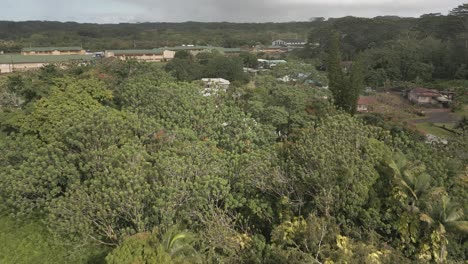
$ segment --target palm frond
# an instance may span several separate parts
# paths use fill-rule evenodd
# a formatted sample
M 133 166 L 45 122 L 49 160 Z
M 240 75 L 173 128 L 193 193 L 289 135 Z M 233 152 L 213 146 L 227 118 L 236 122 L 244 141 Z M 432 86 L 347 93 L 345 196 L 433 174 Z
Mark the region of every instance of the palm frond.
M 420 220 L 427 223 L 431 225 L 434 224 L 434 220 L 427 214 L 422 213 L 420 216 Z
M 463 218 L 464 214 L 463 209 L 459 208 L 461 209 L 450 208 L 453 210 L 449 210 L 446 217 L 445 222 L 454 222 L 459 220 Z
M 430 187 L 431 178 L 429 174 L 425 173 L 422 173 L 415 177 L 414 182 L 414 189 L 416 193 L 423 193 L 428 191 Z
M 181 239 L 184 239 L 188 237 L 188 233 L 182 232 L 180 233 L 179 233 L 172 237 L 172 239 L 171 239 L 169 244 L 169 248 L 172 248 L 177 241 Z
M 403 178 L 400 182 L 403 187 L 408 191 L 409 191 L 412 196 L 417 200 L 418 198 L 412 187 L 407 183 L 409 182 L 404 179 Z
M 453 231 L 460 232 L 464 234 L 468 234 L 468 221 L 454 221 L 456 222 L 452 222 L 446 223 L 446 228 L 451 231 Z

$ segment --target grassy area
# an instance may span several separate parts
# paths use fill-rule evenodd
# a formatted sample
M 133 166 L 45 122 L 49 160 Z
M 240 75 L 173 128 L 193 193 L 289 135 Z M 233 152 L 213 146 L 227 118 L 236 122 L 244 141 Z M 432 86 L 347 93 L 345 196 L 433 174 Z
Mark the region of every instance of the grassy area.
M 382 114 L 396 121 L 403 121 L 420 119 L 424 119 L 424 116 L 418 116 L 416 113 L 421 111 L 421 108 L 418 107 L 409 103 L 408 100 L 402 97 L 398 94 L 392 93 L 379 93 L 374 97 L 377 99 L 377 103 L 373 107 L 373 112 Z
M 447 128 L 451 129 L 453 125 L 441 124 L 436 124 L 425 122 L 426 123 L 421 123 L 415 124 L 416 128 L 421 131 L 425 133 L 434 135 L 443 138 L 450 138 L 454 136 L 454 133 L 451 132 L 446 130 L 439 127 L 437 126 L 441 126 L 446 125 Z
M 468 105 L 464 105 L 462 109 L 460 110 L 455 112 L 455 114 L 461 118 L 464 117 L 468 117 Z
M 5 264 L 34 264 L 41 263 L 45 264 L 68 263 L 103 263 L 102 252 L 87 248 L 83 248 L 78 252 L 57 243 L 51 235 L 41 224 L 32 222 L 24 223 L 19 223 L 13 219 L 7 216 L 0 216 L 0 263 Z

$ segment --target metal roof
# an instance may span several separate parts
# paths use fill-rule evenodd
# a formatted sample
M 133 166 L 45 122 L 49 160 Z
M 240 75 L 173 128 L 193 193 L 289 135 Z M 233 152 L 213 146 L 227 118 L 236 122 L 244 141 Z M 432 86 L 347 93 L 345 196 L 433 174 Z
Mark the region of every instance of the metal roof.
M 223 52 L 230 53 L 235 52 L 239 52 L 242 50 L 239 48 L 227 48 L 211 46 L 178 46 L 174 47 L 164 47 L 164 49 L 175 51 L 184 50 L 217 50 Z
M 181 50 L 202 50 L 213 49 L 216 47 L 208 46 L 176 46 L 174 47 L 165 47 L 165 49 L 176 51 Z
M 269 45 L 271 46 L 267 46 L 261 47 L 264 49 L 287 49 L 287 47 L 279 46 Z
M 267 62 L 272 63 L 287 63 L 287 61 L 285 60 L 270 60 Z
M 230 81 L 222 78 L 202 78 L 201 80 L 204 82 L 214 83 L 225 84 L 230 84 Z
M 283 41 L 289 43 L 304 43 L 307 41 L 300 39 L 279 39 L 274 41 Z
M 94 58 L 90 55 L 56 55 L 52 56 L 48 55 L 37 55 L 33 56 L 29 55 L 11 54 L 0 55 L 0 64 L 10 64 L 33 63 L 52 63 L 57 62 L 80 61 L 90 61 Z
M 358 101 L 358 105 L 368 105 L 376 103 L 377 101 L 375 97 L 370 97 L 362 96 L 360 97 L 359 97 Z
M 433 97 L 440 96 L 440 94 L 437 90 L 424 88 L 418 87 L 420 88 L 415 88 L 411 90 L 411 93 L 416 94 L 418 96 Z
M 165 49 L 134 49 L 132 50 L 108 50 L 105 52 L 112 52 L 116 55 L 124 55 L 128 54 L 129 55 L 148 54 L 153 54 L 151 55 L 158 54 L 163 54 L 164 50 Z
M 38 51 L 76 51 L 80 51 L 84 49 L 81 47 L 76 46 L 74 47 L 36 47 L 24 48 L 21 50 L 27 52 Z

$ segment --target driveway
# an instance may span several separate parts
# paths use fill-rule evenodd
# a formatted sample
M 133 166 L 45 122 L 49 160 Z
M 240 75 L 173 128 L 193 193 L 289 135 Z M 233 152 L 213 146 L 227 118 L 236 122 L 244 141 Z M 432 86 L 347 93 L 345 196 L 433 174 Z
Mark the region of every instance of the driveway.
M 416 123 L 424 123 L 428 122 L 435 123 L 454 123 L 458 121 L 458 117 L 449 110 L 451 109 L 442 108 L 440 109 L 430 109 L 424 110 L 426 113 L 426 117 L 427 118 L 414 120 L 411 122 Z

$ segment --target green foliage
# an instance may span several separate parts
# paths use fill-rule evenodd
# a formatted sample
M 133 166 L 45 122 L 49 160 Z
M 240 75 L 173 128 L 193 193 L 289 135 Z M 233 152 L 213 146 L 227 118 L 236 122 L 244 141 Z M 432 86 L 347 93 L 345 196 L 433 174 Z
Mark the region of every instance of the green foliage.
M 369 138 L 369 131 L 359 123 L 345 115 L 323 118 L 319 123 L 315 124 L 315 128 L 299 131 L 293 136 L 294 143 L 286 149 L 288 162 L 286 174 L 290 183 L 294 187 L 288 200 L 296 202 L 296 210 L 303 212 L 312 212 L 316 210 L 325 215 L 334 215 L 341 221 L 348 221 L 344 219 L 360 218 L 366 210 L 365 206 L 368 200 L 369 192 L 378 177 L 378 173 L 374 168 L 384 156 L 380 151 L 388 152 L 389 150 Z M 335 153 L 343 154 L 337 157 Z
M 81 45 L 88 50 L 125 49 L 132 49 L 136 43 L 138 48 L 146 48 L 150 49 L 156 47 L 175 46 L 183 44 L 206 45 L 227 47 L 253 46 L 259 43 L 270 45 L 272 37 L 279 38 L 292 38 L 297 34 L 302 35 L 306 34 L 314 24 L 310 22 L 268 23 L 229 23 L 225 22 L 217 23 L 188 22 L 182 23 L 143 23 L 97 24 L 88 24 L 53 22 L 46 21 L 24 22 L 1 21 L 0 26 L 0 50 L 7 52 L 19 52 L 23 47 L 38 46 L 77 46 Z
M 283 63 L 276 66 L 272 69 L 271 74 L 276 77 L 281 77 L 288 76 L 293 79 L 298 80 L 295 82 L 302 83 L 307 80 L 313 81 L 318 86 L 326 86 L 328 82 L 326 75 L 321 72 L 317 71 L 315 66 L 315 62 L 311 64 L 298 61 L 291 61 L 291 60 L 287 63 Z
M 152 232 L 140 233 L 125 239 L 122 244 L 111 252 L 106 258 L 106 263 L 114 263 L 118 264 L 131 263 L 155 263 L 168 264 L 175 263 L 179 264 L 186 263 L 202 263 L 201 258 L 191 244 L 194 242 L 193 235 L 184 231 L 179 231 L 175 228 L 171 228 L 165 233 L 161 235 L 159 231 L 155 230 Z
M 329 86 L 333 96 L 335 105 L 339 108 L 351 114 L 357 113 L 357 104 L 361 90 L 363 89 L 364 80 L 363 71 L 363 67 L 361 59 L 359 59 L 353 63 L 351 72 L 348 74 L 344 72 L 341 66 L 341 59 L 339 41 L 340 36 L 337 32 L 331 39 L 328 62 L 328 70 Z
M 330 32 L 338 32 L 342 37 L 340 41 L 343 60 L 348 61 L 354 60 L 362 54 L 366 57 L 366 80 L 367 84 L 374 87 L 389 88 L 397 86 L 399 81 L 407 81 L 414 82 L 420 85 L 424 82 L 434 81 L 438 79 L 448 80 L 453 79 L 466 79 L 467 75 L 466 66 L 468 62 L 467 36 L 466 31 L 468 24 L 465 4 L 451 10 L 447 16 L 440 13 L 422 15 L 420 18 L 404 18 L 389 16 L 384 16 L 372 18 L 347 17 L 331 19 L 318 23 L 310 31 L 308 39 L 309 45 L 299 54 L 303 58 L 316 58 L 325 61 L 324 52 L 331 50 L 332 46 Z
M 257 68 L 258 64 L 257 56 L 256 56 L 253 54 L 247 52 L 244 52 L 240 53 L 239 57 L 242 59 L 244 67 L 253 68 Z
M 466 133 L 458 135 L 447 145 L 429 145 L 378 116 L 366 117 L 367 125 L 358 118 L 337 110 L 326 100 L 330 95 L 327 90 L 296 83 L 286 83 L 276 80 L 277 76 L 304 73 L 317 80 L 323 76 L 310 64 L 290 61 L 286 66 L 279 66 L 267 74 L 259 74 L 250 84 L 235 86 L 215 96 L 202 96 L 203 87 L 197 82 L 180 82 L 159 66 L 131 61 L 105 61 L 80 70 L 52 68 L 0 78 L 0 209 L 14 219 L 36 224 L 18 224 L 5 216 L 5 240 L 25 251 L 16 256 L 9 244 L 0 253 L 1 262 L 30 263 L 33 257 L 42 257 L 45 263 L 65 262 L 76 263 L 97 263 L 109 249 L 108 263 L 409 263 L 429 261 L 457 261 L 466 259 L 466 170 L 468 162 Z M 238 58 L 227 58 L 215 53 L 206 53 L 193 57 L 180 52 L 177 60 L 197 63 L 204 70 L 235 75 L 244 63 Z M 360 60 L 356 60 L 350 73 L 342 72 L 337 55 L 330 69 L 351 87 L 361 86 L 363 78 Z M 358 94 L 354 89 L 341 94 L 356 99 Z M 353 106 L 347 101 L 349 113 Z M 38 241 L 34 248 L 31 241 Z
M 2 241 L 0 249 L 0 263 L 6 263 L 29 264 L 37 263 L 39 259 L 41 263 L 49 264 L 60 263 L 88 263 L 89 260 L 95 263 L 104 263 L 104 258 L 107 250 L 105 248 L 93 247 L 87 247 L 78 249 L 65 245 L 53 236 L 37 221 L 18 221 L 10 217 L 4 215 L 0 217 L 0 238 Z
M 465 134 L 468 129 L 468 119 L 465 115 L 457 124 L 455 128 L 460 129 L 464 132 L 461 133 Z
M 202 74 L 199 65 L 196 63 L 189 57 L 182 58 L 176 57 L 168 63 L 165 67 L 166 71 L 170 72 L 172 76 L 174 76 L 177 80 L 184 81 L 191 81 L 195 80 L 200 79 Z
M 334 244 L 336 235 L 339 233 L 339 228 L 331 219 L 321 218 L 311 215 L 306 219 L 300 218 L 289 221 L 283 222 L 272 231 L 272 240 L 274 247 L 280 249 L 297 248 L 304 252 L 313 255 L 316 260 L 318 261 L 326 259 L 326 256 L 330 256 L 332 249 L 333 251 L 332 245 Z
M 323 98 L 329 94 L 325 91 L 312 89 L 310 87 L 302 86 L 293 87 L 284 83 L 280 83 L 271 76 L 258 76 L 255 80 L 256 89 L 244 89 L 240 102 L 244 109 L 252 115 L 257 120 L 265 124 L 272 125 L 276 128 L 277 133 L 281 135 L 287 135 L 293 128 L 302 128 L 310 124 L 314 117 L 307 112 L 318 112 L 327 107 L 327 103 Z
M 246 57 L 243 55 L 239 57 L 225 57 L 215 52 L 205 52 L 198 54 L 194 59 L 191 54 L 187 55 L 179 55 L 168 63 L 165 68 L 169 73 L 180 81 L 191 81 L 203 78 L 223 78 L 233 82 L 238 82 L 245 83 L 249 81 L 249 76 L 243 72 L 243 67 L 245 63 L 252 64 L 254 60 L 256 63 L 256 58 Z M 250 62 L 245 62 L 246 59 Z

